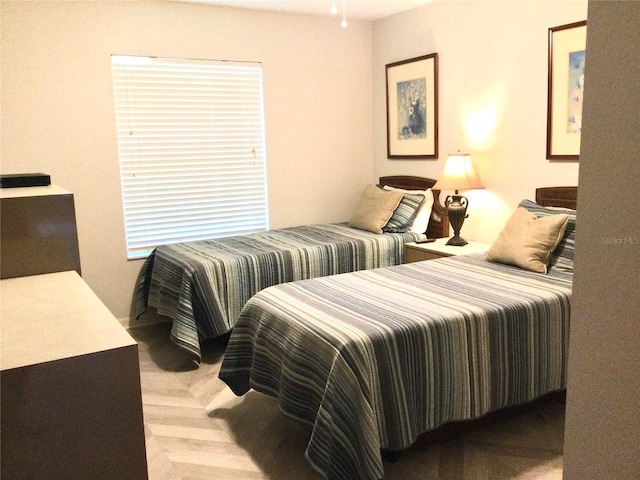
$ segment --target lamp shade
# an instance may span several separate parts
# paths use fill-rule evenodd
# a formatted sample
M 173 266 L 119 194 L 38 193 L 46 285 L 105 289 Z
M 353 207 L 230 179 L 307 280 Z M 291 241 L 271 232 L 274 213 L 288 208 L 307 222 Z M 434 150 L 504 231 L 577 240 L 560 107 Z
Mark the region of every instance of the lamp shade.
M 448 155 L 443 172 L 437 182 L 432 188 L 440 190 L 460 190 L 481 189 L 485 187 L 474 170 L 470 155 L 458 153 Z

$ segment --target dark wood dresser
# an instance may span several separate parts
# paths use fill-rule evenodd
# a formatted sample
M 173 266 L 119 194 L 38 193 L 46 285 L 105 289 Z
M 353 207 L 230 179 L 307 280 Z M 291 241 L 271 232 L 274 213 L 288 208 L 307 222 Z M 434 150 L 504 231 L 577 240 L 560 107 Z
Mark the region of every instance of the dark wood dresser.
M 2 480 L 49 479 L 58 478 L 104 480 L 120 479 L 143 480 L 148 478 L 137 344 L 80 276 L 80 263 L 73 194 L 55 186 L 0 189 L 1 214 L 0 348 L 0 432 Z
M 0 278 L 10 278 L 72 270 L 81 273 L 74 199 L 73 194 L 55 185 L 50 186 L 7 188 L 0 189 Z

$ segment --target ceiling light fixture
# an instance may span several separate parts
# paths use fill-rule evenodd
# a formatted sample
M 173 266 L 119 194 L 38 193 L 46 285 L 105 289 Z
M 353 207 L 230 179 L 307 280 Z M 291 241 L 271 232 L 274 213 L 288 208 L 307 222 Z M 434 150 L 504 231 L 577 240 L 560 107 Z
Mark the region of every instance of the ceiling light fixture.
M 347 28 L 348 24 L 346 20 L 346 16 L 345 7 L 346 0 L 342 0 L 342 19 L 341 24 L 342 28 Z M 336 6 L 336 0 L 332 0 L 332 6 L 330 12 L 332 15 L 336 15 L 338 11 L 338 10 Z

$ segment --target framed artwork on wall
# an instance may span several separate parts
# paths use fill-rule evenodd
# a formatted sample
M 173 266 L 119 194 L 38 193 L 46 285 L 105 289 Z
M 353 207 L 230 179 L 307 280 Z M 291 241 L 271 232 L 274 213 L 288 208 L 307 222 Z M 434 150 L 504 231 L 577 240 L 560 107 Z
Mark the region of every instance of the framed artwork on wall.
M 581 132 L 586 40 L 586 21 L 581 21 L 548 29 L 548 91 L 547 114 L 547 146 L 546 155 L 549 160 L 579 160 Z
M 397 62 L 386 65 L 387 134 L 387 158 L 392 159 L 437 159 L 438 151 L 438 74 L 437 53 L 427 55 Z

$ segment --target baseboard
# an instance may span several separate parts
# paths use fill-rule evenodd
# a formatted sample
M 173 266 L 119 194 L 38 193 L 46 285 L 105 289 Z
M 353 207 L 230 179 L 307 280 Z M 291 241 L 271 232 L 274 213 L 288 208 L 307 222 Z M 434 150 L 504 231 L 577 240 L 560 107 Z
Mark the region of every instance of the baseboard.
M 130 330 L 136 328 L 148 327 L 151 326 L 166 323 L 173 321 L 169 317 L 158 315 L 154 312 L 146 312 L 138 318 L 134 318 L 128 317 L 118 318 L 118 320 L 125 329 Z

